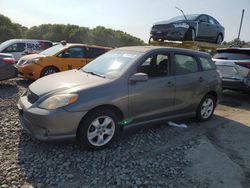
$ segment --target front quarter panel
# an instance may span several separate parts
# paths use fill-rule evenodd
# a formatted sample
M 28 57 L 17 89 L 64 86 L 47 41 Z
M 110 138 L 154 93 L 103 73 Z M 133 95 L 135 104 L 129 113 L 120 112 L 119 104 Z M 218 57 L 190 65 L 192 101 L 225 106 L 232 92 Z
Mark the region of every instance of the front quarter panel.
M 125 118 L 128 114 L 128 89 L 127 80 L 122 78 L 117 80 L 116 80 L 103 85 L 98 86 L 94 87 L 84 90 L 77 92 L 79 93 L 79 97 L 76 103 L 66 107 L 64 108 L 68 111 L 88 111 L 97 107 L 105 105 L 111 105 L 119 108 L 122 112 Z

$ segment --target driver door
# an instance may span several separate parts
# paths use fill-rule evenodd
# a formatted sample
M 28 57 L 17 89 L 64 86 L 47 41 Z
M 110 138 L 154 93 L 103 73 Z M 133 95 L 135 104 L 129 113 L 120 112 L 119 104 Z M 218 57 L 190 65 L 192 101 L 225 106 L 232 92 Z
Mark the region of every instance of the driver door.
M 163 53 L 155 53 L 151 55 L 144 59 L 140 65 L 137 70 L 138 73 L 146 73 L 149 78 L 147 81 L 134 83 L 129 83 L 129 115 L 134 123 L 163 117 L 170 115 L 173 110 L 174 105 L 175 85 L 175 78 L 171 74 L 170 67 L 171 69 L 170 59 L 170 55 L 167 53 L 161 52 Z
M 87 63 L 86 58 L 86 51 L 85 47 L 72 47 L 70 48 L 69 48 L 64 51 L 59 55 L 58 56 L 57 61 L 59 65 L 60 63 L 61 70 L 64 71 L 68 70 L 81 68 L 83 66 Z

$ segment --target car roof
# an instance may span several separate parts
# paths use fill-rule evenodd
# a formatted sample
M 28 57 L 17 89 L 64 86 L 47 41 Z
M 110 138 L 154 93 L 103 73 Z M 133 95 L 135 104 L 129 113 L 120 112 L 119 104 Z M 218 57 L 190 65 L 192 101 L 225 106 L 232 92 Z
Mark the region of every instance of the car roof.
M 179 48 L 170 47 L 154 46 L 133 46 L 129 47 L 125 47 L 117 48 L 121 50 L 134 51 L 143 53 L 147 53 L 151 51 L 151 52 L 161 50 L 166 50 L 170 52 L 183 53 L 196 54 L 194 55 L 205 56 L 210 57 L 210 54 L 206 53 L 207 52 L 202 52 L 189 49 Z
M 16 42 L 23 42 L 36 41 L 50 42 L 53 43 L 51 41 L 47 40 L 33 39 L 11 39 L 7 41 Z
M 64 45 L 64 48 L 67 48 L 76 46 L 89 47 L 93 47 L 105 49 L 113 49 L 110 47 L 100 46 L 96 45 L 92 45 L 77 43 L 66 43 L 68 44 Z

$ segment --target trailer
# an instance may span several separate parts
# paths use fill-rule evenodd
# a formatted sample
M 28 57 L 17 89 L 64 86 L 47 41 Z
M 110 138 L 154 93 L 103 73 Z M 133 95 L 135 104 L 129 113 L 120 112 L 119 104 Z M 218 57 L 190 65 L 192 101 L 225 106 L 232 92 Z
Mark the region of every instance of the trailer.
M 210 43 L 206 42 L 194 41 L 153 41 L 149 40 L 149 45 L 152 46 L 162 46 L 169 47 L 184 48 L 201 51 L 207 52 L 211 54 L 212 54 L 216 53 L 216 49 L 221 48 L 228 48 L 228 46 L 220 44 Z

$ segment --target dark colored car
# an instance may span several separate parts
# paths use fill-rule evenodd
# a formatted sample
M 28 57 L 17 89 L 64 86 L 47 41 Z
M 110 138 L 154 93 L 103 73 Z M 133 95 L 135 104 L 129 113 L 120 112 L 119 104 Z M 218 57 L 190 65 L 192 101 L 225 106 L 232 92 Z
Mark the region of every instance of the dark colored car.
M 0 80 L 4 80 L 16 77 L 17 75 L 17 70 L 14 65 L 15 61 L 15 60 L 12 54 L 2 53 L 0 53 Z
M 157 40 L 167 40 L 182 41 L 186 40 L 191 41 L 202 41 L 215 43 L 220 44 L 223 42 L 224 36 L 224 27 L 214 18 L 208 15 L 204 14 L 189 14 L 191 15 L 186 15 L 186 19 L 184 16 L 178 16 L 171 19 L 167 21 L 158 22 L 154 24 L 151 30 L 151 38 L 156 41 Z
M 211 58 L 211 56 L 205 53 L 182 49 L 154 47 L 128 47 L 115 49 L 102 55 L 80 69 L 56 73 L 39 79 L 30 85 L 26 93 L 21 96 L 18 105 L 21 121 L 24 127 L 36 138 L 42 140 L 47 140 L 73 138 L 77 138 L 86 148 L 95 149 L 101 149 L 109 145 L 119 134 L 122 129 L 133 126 L 164 122 L 171 119 L 196 116 L 200 120 L 207 120 L 212 116 L 217 103 L 220 91 L 220 78 L 215 65 Z
M 217 53 L 213 58 L 213 60 L 217 66 L 219 71 L 222 78 L 222 87 L 225 89 L 241 90 L 250 91 L 250 48 L 229 48 L 225 49 L 219 49 L 218 48 Z

